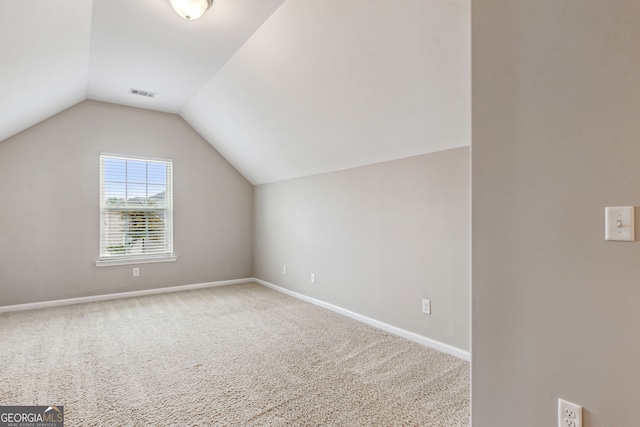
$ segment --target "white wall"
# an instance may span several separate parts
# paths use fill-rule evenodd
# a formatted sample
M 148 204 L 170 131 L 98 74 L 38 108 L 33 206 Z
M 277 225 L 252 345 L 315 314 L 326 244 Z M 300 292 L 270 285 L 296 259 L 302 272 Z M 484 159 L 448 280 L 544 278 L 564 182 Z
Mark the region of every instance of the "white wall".
M 604 242 L 604 207 L 640 204 L 640 49 L 640 2 L 633 0 L 513 0 L 509 1 L 477 0 L 472 3 L 473 91 L 472 179 L 473 183 L 473 303 L 472 390 L 473 427 L 536 427 L 557 425 L 557 400 L 558 396 L 585 406 L 585 427 L 638 426 L 637 406 L 640 399 L 640 243 Z
M 255 186 L 255 234 L 254 253 L 256 277 L 291 290 L 444 343 L 465 351 L 469 350 L 470 324 L 470 193 L 469 148 L 465 147 L 437 153 L 308 177 Z M 432 316 L 421 313 L 422 298 L 432 299 Z M 310 275 L 316 273 L 316 284 L 310 284 Z M 283 274 L 283 265 L 287 265 L 287 275 Z
M 85 101 L 0 143 L 0 192 L 2 203 L 0 211 L 0 306 L 240 278 L 252 277 L 252 221 L 253 187 L 179 116 L 90 101 Z M 99 251 L 99 152 L 169 158 L 174 160 L 174 249 L 178 257 L 176 263 L 142 264 L 140 277 L 132 277 L 132 266 L 95 267 Z

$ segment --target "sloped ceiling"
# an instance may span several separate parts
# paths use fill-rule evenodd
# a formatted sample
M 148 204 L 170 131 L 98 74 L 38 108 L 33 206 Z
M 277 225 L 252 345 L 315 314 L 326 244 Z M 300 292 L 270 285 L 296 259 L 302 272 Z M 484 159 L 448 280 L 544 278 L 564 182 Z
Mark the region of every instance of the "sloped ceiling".
M 179 114 L 255 185 L 469 145 L 470 139 L 470 0 L 215 0 L 212 9 L 197 21 L 186 21 L 176 15 L 167 0 L 57 0 L 53 2 L 25 0 L 0 2 L 0 141 L 86 98 Z M 129 94 L 131 88 L 157 93 L 155 99 Z
M 91 27 L 91 2 L 70 0 L 45 1 L 24 0 L 0 2 L 0 141 L 31 126 L 48 117 L 86 98 L 87 90 Z

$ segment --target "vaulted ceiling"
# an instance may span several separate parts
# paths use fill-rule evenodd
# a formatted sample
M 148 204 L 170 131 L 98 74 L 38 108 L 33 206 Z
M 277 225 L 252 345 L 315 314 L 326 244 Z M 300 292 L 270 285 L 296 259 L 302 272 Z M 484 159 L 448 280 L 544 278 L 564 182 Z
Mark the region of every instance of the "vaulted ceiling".
M 83 100 L 89 99 L 179 114 L 254 184 L 265 183 L 470 145 L 470 0 L 217 0 L 199 20 L 187 21 L 176 15 L 167 0 L 22 0 L 0 2 L 0 141 L 7 138 Z M 129 93 L 132 88 L 156 94 L 153 98 Z

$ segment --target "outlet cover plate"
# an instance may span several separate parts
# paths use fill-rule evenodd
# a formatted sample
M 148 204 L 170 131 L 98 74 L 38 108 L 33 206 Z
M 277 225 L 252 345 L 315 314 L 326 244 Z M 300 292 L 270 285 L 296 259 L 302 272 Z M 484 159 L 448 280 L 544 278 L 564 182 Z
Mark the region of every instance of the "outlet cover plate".
M 558 427 L 582 427 L 582 407 L 578 405 L 564 400 L 559 398 L 558 401 Z
M 430 300 L 427 299 L 423 299 L 422 302 L 422 312 L 429 315 L 431 314 L 431 305 Z

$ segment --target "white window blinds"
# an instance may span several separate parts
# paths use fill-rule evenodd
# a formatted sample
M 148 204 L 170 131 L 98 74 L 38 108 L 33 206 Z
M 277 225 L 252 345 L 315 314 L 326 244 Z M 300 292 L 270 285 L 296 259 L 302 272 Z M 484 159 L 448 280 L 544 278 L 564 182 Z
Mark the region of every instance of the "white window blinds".
M 171 256 L 173 251 L 172 234 L 172 160 L 139 158 L 102 154 L 100 158 L 100 233 L 101 237 L 100 260 L 137 259 Z

